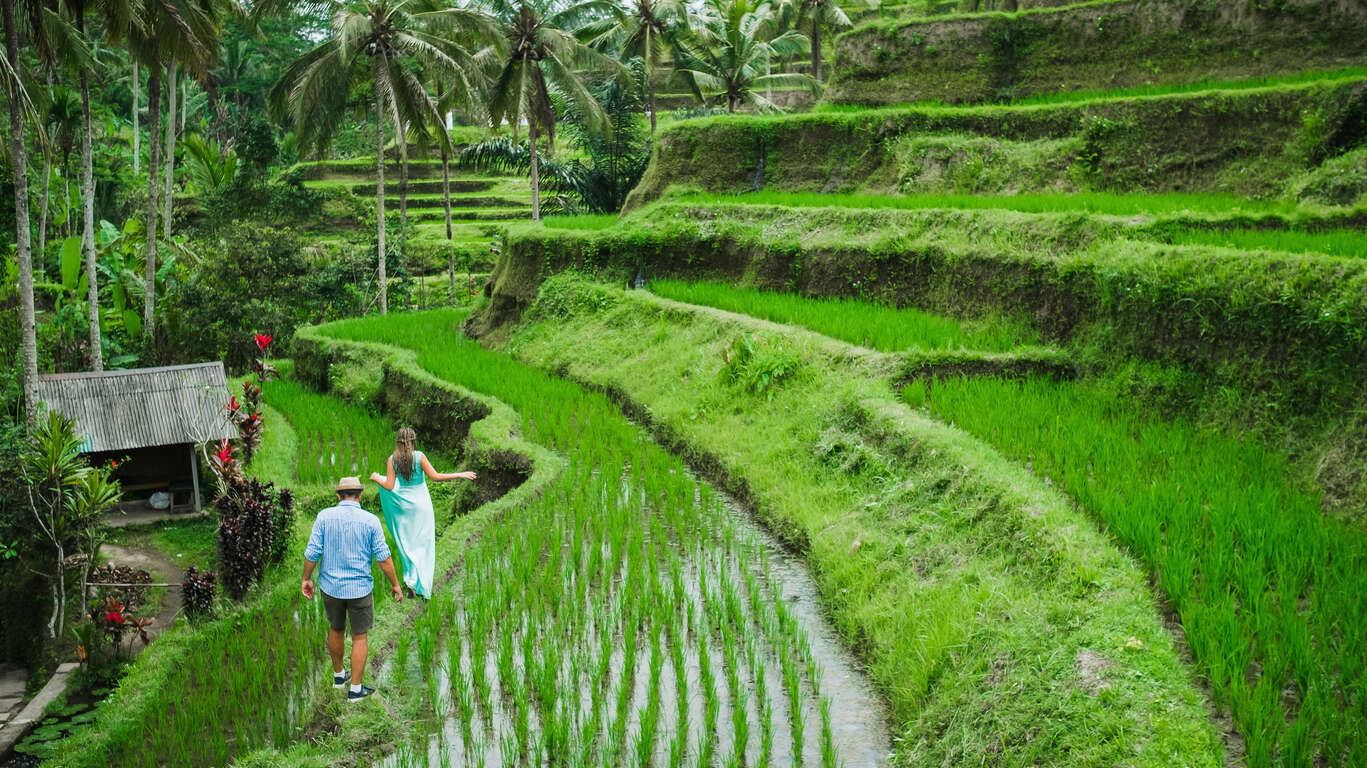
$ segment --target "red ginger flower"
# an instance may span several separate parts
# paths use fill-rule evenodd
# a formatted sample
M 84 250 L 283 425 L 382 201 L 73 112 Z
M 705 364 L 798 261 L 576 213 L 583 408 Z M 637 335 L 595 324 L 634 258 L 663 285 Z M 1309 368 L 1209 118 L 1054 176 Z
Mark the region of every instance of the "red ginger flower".
M 239 410 L 240 406 L 234 394 L 233 396 L 230 396 L 230 401 L 228 405 L 228 410 L 235 412 Z
M 259 349 L 263 352 L 269 347 L 273 339 L 272 335 L 266 334 L 259 334 L 255 334 L 255 341 Z
M 106 622 L 112 624 L 123 624 L 123 619 L 122 614 L 118 612 L 105 612 L 105 618 Z
M 224 465 L 229 464 L 232 460 L 233 448 L 226 439 L 221 442 L 221 448 L 217 455 L 219 462 Z

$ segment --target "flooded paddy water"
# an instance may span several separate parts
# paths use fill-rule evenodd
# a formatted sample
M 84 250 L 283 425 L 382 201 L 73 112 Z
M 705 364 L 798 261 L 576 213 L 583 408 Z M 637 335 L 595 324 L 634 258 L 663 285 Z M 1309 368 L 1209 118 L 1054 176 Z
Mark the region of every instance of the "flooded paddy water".
M 890 744 L 884 708 L 856 663 L 822 615 L 816 586 L 801 559 L 788 553 L 725 497 L 678 466 L 642 467 L 651 455 L 638 453 L 631 462 L 605 470 L 580 462 L 540 500 L 486 531 L 449 587 L 436 597 L 381 672 L 380 685 L 421 699 L 422 733 L 380 762 L 384 766 L 630 765 L 683 766 L 737 765 L 880 766 L 888 761 Z

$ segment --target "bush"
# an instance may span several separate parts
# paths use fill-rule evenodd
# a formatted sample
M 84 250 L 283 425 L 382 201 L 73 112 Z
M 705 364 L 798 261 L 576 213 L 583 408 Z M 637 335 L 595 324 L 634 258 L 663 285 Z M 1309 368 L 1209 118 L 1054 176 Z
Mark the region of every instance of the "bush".
M 798 373 L 802 365 L 801 359 L 795 354 L 785 350 L 780 342 L 766 339 L 758 341 L 749 334 L 741 334 L 723 352 L 724 365 L 720 373 L 722 380 L 729 384 L 739 386 L 750 394 L 771 396 L 786 381 Z
M 192 621 L 199 621 L 214 616 L 217 593 L 216 575 L 211 571 L 202 571 L 192 565 L 186 571 L 182 585 L 182 600 L 187 614 Z
M 219 514 L 218 540 L 220 566 L 222 570 L 224 586 L 229 596 L 236 600 L 242 599 L 252 584 L 260 581 L 267 567 L 282 561 L 287 549 L 294 518 L 292 493 L 287 489 L 276 491 L 273 483 L 264 484 L 255 479 L 230 476 L 225 479 L 225 490 L 216 503 Z

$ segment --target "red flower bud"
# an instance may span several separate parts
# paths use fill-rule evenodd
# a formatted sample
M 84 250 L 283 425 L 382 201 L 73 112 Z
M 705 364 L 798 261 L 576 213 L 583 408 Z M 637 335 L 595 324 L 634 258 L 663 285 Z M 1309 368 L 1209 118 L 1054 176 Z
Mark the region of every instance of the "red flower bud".
M 264 352 L 269 346 L 274 338 L 270 335 L 257 333 L 259 334 L 255 334 L 255 341 L 259 349 Z
M 219 462 L 224 465 L 229 464 L 232 460 L 233 448 L 227 440 L 222 440 L 221 448 L 217 455 Z
M 240 406 L 235 396 L 230 396 L 230 401 L 228 405 L 228 409 L 235 412 L 239 410 Z

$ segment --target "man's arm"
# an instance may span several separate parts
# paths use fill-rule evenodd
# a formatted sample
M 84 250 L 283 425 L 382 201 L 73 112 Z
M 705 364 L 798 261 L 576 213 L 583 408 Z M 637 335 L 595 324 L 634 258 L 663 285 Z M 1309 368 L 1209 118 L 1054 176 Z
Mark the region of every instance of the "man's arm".
M 301 592 L 306 599 L 312 599 L 315 591 L 311 576 L 316 563 L 306 559 L 304 564 L 301 588 Z
M 391 592 L 395 599 L 400 602 L 403 600 L 403 593 L 393 563 L 392 557 L 391 557 L 377 563 L 390 582 L 391 588 Z
M 301 592 L 306 599 L 312 599 L 314 594 L 314 586 L 311 577 L 316 564 L 323 552 L 323 532 L 319 520 L 315 519 L 304 556 L 305 560 L 301 585 Z

